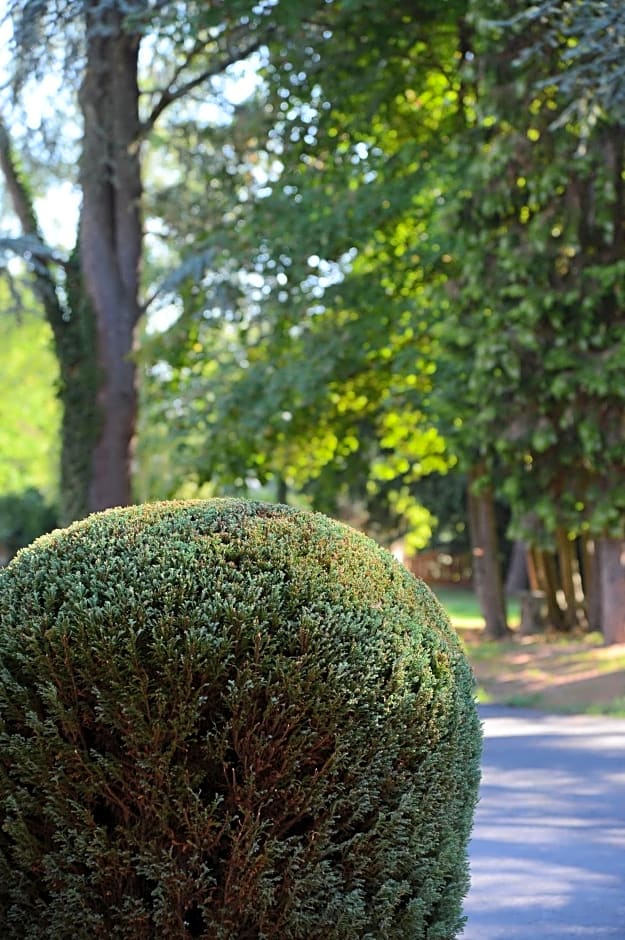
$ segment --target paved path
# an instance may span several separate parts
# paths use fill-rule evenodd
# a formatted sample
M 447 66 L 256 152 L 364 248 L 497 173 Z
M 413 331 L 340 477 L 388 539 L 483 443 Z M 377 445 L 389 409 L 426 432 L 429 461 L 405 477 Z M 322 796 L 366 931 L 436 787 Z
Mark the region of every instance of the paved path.
M 464 907 L 469 919 L 461 940 L 568 940 L 572 938 L 625 940 L 625 720 L 584 717 L 548 716 L 529 711 L 492 706 L 483 706 L 485 741 L 481 795 L 471 847 L 472 886 Z

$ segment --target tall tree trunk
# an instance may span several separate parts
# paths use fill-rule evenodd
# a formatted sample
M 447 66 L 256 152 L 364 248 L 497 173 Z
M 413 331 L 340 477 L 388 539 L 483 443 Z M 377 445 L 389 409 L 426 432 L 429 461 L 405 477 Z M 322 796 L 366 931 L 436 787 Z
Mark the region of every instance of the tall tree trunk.
M 598 553 L 599 569 L 599 584 L 601 600 L 601 625 L 604 638 L 606 643 L 625 643 L 625 540 L 604 537 L 596 540 L 596 548 Z
M 528 556 L 529 562 L 530 586 L 532 591 L 544 594 L 547 616 L 547 624 L 554 630 L 564 630 L 563 612 L 557 601 L 557 593 L 559 586 L 555 561 L 553 554 L 543 549 L 531 547 Z
M 151 9 L 159 6 L 140 0 L 81 0 L 74 11 L 84 27 L 84 72 L 78 99 L 83 118 L 83 138 L 79 174 L 83 197 L 76 250 L 68 263 L 53 257 L 42 241 L 28 188 L 12 155 L 10 137 L 0 118 L 0 167 L 23 232 L 41 245 L 41 256 L 28 249 L 37 262 L 34 272 L 35 288 L 53 330 L 61 377 L 59 394 L 63 405 L 61 476 L 61 517 L 64 523 L 109 506 L 127 504 L 131 499 L 131 449 L 135 430 L 137 403 L 136 370 L 132 355 L 137 322 L 144 309 L 139 301 L 139 271 L 143 245 L 141 212 L 142 188 L 140 144 L 167 108 L 237 62 L 242 61 L 264 46 L 276 27 L 270 22 L 263 32 L 254 27 L 243 42 L 237 20 L 223 38 L 219 55 L 199 71 L 195 68 L 201 49 L 212 50 L 216 39 L 210 30 L 183 55 L 184 61 L 174 69 L 171 81 L 160 91 L 146 120 L 139 122 L 138 56 L 141 34 L 131 32 L 132 14 L 140 14 L 135 21 L 145 23 Z M 57 266 L 66 269 L 64 281 Z
M 485 623 L 485 635 L 493 640 L 505 637 L 508 633 L 505 597 L 498 547 L 493 493 L 491 489 L 475 492 L 472 484 L 477 475 L 469 475 L 468 507 L 469 523 L 472 548 L 472 560 L 474 584 Z
M 527 590 L 529 582 L 528 571 L 528 547 L 523 541 L 517 540 L 513 544 L 505 584 L 506 595 L 510 595 L 517 594 Z
M 76 250 L 65 264 L 51 258 L 50 252 L 44 245 L 28 186 L 21 174 L 12 151 L 11 141 L 6 127 L 0 121 L 0 165 L 14 209 L 24 233 L 41 246 L 41 256 L 37 256 L 33 272 L 33 286 L 51 328 L 59 370 L 58 393 L 62 408 L 59 522 L 65 524 L 88 513 L 88 488 L 91 475 L 91 452 L 97 436 L 98 426 L 96 407 L 96 349 L 94 316 L 83 289 L 78 256 Z M 59 292 L 58 266 L 64 267 L 64 292 Z
M 586 534 L 580 541 L 580 549 L 582 580 L 586 615 L 589 631 L 601 631 L 601 596 L 600 581 L 599 560 L 596 540 Z
M 76 249 L 70 258 L 66 270 L 65 289 L 67 306 L 66 310 L 48 310 L 48 318 L 53 330 L 56 354 L 60 372 L 59 395 L 62 408 L 61 435 L 61 463 L 59 521 L 63 525 L 85 516 L 90 510 L 88 495 L 91 476 L 91 455 L 98 437 L 99 417 L 96 398 L 98 377 L 95 316 L 84 290 L 78 254 Z
M 89 454 L 90 476 L 86 498 L 89 512 L 131 502 L 131 445 L 134 434 L 137 408 L 136 369 L 132 357 L 135 327 L 140 314 L 139 293 L 139 269 L 142 247 L 141 208 L 142 185 L 139 146 L 140 127 L 138 109 L 137 65 L 139 38 L 123 31 L 122 14 L 113 7 L 103 13 L 98 0 L 90 0 L 87 6 L 87 44 L 85 72 L 80 93 L 84 130 L 80 177 L 83 195 L 78 242 L 83 288 L 95 318 L 97 406 L 97 435 Z
M 569 539 L 565 530 L 558 528 L 555 535 L 561 588 L 566 605 L 563 614 L 564 628 L 569 631 L 583 625 L 583 612 L 581 601 L 577 596 L 575 582 L 579 577 L 579 571 L 574 542 Z
M 276 479 L 276 494 L 277 502 L 284 505 L 288 503 L 288 485 L 283 476 L 279 475 Z
M 547 601 L 550 615 L 550 623 L 553 629 L 560 631 L 566 631 L 566 626 L 564 616 L 564 611 L 559 600 L 559 593 L 561 590 L 558 568 L 555 554 L 551 551 L 543 551 L 542 555 L 545 577 Z

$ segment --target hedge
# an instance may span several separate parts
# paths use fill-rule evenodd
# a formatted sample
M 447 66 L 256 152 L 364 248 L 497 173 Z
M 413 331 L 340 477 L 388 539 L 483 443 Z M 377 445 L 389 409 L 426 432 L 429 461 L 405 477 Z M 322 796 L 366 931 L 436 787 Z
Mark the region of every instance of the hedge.
M 449 621 L 432 594 L 385 551 L 360 534 L 321 515 L 258 502 L 212 500 L 164 503 L 107 511 L 38 539 L 0 573 L 0 936 L 10 938 L 206 938 L 212 940 L 451 940 L 462 927 L 462 900 L 468 888 L 467 844 L 477 795 L 481 738 L 471 672 Z

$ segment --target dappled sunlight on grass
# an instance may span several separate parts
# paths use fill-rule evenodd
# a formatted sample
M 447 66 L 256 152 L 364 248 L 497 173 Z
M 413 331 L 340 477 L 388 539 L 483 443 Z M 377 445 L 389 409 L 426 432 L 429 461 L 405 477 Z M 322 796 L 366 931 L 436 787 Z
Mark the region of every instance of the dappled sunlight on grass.
M 552 632 L 542 636 L 521 636 L 516 629 L 519 623 L 519 604 L 513 601 L 508 609 L 512 634 L 504 640 L 497 641 L 484 638 L 484 624 L 474 592 L 465 588 L 435 586 L 433 590 L 450 617 L 474 670 L 477 682 L 477 700 L 481 703 L 496 703 L 566 713 L 602 714 L 625 717 L 625 644 L 605 646 L 601 633 L 579 634 L 557 634 Z
M 484 621 L 477 598 L 473 590 L 463 587 L 443 587 L 434 584 L 431 588 L 448 614 L 454 627 L 459 631 L 472 630 L 480 630 L 484 628 Z M 520 619 L 519 604 L 517 599 L 513 598 L 508 602 L 508 613 L 509 625 L 514 628 L 518 625 Z

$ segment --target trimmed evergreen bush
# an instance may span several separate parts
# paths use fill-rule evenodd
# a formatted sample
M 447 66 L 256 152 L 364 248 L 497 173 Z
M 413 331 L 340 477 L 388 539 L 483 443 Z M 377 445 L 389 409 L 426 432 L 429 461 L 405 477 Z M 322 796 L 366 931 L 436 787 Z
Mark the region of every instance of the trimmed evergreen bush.
M 427 588 L 369 539 L 325 517 L 272 505 L 232 499 L 159 504 L 107 511 L 39 539 L 0 573 L 0 935 L 4 938 L 208 938 L 212 940 L 420 940 L 449 940 L 458 934 L 468 879 L 466 847 L 478 788 L 480 737 L 470 670 L 444 613 Z

